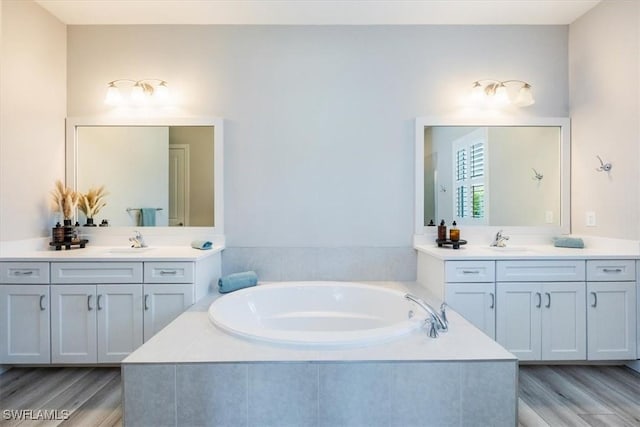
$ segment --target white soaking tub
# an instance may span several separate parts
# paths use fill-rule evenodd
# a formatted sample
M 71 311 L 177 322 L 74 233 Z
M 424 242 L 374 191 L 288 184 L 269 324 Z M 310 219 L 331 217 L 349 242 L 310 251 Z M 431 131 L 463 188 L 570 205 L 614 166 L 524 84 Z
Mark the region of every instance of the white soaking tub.
M 403 292 L 378 286 L 346 282 L 290 282 L 262 285 L 233 292 L 214 301 L 209 308 L 208 315 L 211 322 L 226 332 L 247 338 L 277 343 L 317 346 L 334 346 L 367 345 L 392 339 L 406 334 L 419 327 L 426 316 L 419 307 L 404 298 Z M 411 315 L 412 310 L 416 312 L 416 317 Z

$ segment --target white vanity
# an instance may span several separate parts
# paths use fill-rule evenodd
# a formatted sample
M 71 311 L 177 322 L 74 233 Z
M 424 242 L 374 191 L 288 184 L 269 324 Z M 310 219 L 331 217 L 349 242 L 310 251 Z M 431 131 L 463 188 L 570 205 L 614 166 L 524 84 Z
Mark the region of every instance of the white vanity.
M 0 364 L 117 364 L 189 307 L 213 290 L 221 273 L 221 247 L 212 250 L 202 251 L 186 247 L 155 247 L 149 250 L 121 249 L 95 246 L 77 250 L 59 251 L 44 250 L 20 253 L 15 256 L 0 258 L 0 340 Z
M 446 300 L 450 306 L 477 327 L 523 361 L 564 361 L 636 360 L 637 356 L 637 274 L 640 269 L 640 255 L 637 242 L 630 242 L 629 248 L 583 249 L 556 248 L 551 245 L 532 245 L 516 249 L 471 245 L 458 250 L 439 248 L 434 244 L 415 245 L 418 252 L 418 280 L 436 295 Z

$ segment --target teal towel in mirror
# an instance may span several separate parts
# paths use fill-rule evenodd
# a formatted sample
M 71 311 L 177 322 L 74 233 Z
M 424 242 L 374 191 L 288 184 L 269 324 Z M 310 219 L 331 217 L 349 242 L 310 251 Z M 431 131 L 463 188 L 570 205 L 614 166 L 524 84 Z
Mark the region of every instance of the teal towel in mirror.
M 205 250 L 212 249 L 213 245 L 211 241 L 203 240 L 195 240 L 191 242 L 191 246 L 196 249 Z
M 156 226 L 156 216 L 157 208 L 140 208 L 140 216 L 139 218 L 140 226 Z
M 221 277 L 218 282 L 219 290 L 220 293 L 227 293 L 244 288 L 253 286 L 257 285 L 258 279 L 256 273 L 253 271 L 243 272 L 230 274 L 226 276 Z
M 555 237 L 553 240 L 555 247 L 576 248 L 584 248 L 584 243 L 581 238 L 569 237 Z

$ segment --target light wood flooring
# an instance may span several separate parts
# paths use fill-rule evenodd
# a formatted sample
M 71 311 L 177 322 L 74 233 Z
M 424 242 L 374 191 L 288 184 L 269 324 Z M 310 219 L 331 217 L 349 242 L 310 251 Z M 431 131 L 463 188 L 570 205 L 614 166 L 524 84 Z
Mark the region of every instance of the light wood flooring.
M 569 426 L 616 427 L 621 426 L 640 427 L 640 374 L 628 368 L 620 366 L 535 366 L 520 366 L 519 377 L 519 426 Z M 0 426 L 59 426 L 106 427 L 122 425 L 120 369 L 116 368 L 14 368 L 0 375 Z M 69 410 L 70 418 L 64 421 L 21 421 L 4 419 L 6 409 L 30 409 L 36 411 L 40 409 Z

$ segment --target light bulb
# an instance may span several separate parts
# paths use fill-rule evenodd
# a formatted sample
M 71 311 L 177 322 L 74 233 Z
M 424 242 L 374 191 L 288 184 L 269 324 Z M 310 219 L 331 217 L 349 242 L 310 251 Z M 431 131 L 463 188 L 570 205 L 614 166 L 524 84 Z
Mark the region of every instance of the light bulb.
M 155 87 L 153 96 L 160 102 L 164 102 L 168 100 L 169 96 L 169 90 L 167 84 L 167 82 L 163 81 L 156 87 Z
M 520 89 L 514 104 L 521 107 L 524 107 L 532 105 L 536 102 L 535 101 L 532 94 L 531 87 L 528 83 L 525 83 Z
M 114 85 L 116 84 L 110 83 L 108 87 L 104 102 L 108 105 L 115 106 L 119 106 L 122 102 L 122 95 L 119 88 Z
M 510 103 L 508 92 L 506 86 L 502 83 L 500 83 L 495 92 L 492 98 L 492 104 L 497 107 L 504 107 Z
M 144 89 L 140 83 L 136 83 L 132 88 L 130 97 L 132 103 L 139 105 L 143 103 L 144 103 L 145 99 Z

